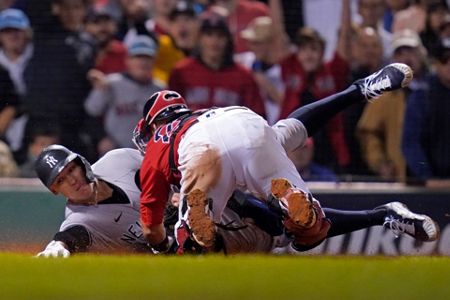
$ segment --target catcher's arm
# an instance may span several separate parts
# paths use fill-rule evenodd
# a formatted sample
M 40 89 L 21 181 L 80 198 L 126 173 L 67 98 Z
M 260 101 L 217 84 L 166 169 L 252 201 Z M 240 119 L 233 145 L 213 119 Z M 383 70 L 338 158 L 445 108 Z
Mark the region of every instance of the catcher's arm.
M 86 251 L 91 243 L 91 239 L 89 233 L 86 228 L 80 225 L 78 225 L 69 228 L 66 230 L 56 233 L 53 240 L 49 243 L 43 251 L 37 254 L 37 257 L 69 257 L 71 253 L 82 252 Z

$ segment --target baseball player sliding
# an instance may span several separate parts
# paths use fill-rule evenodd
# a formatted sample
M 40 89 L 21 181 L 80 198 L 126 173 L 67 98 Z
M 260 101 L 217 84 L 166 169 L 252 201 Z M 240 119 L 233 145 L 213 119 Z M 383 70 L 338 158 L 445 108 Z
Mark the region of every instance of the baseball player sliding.
M 143 157 L 140 152 L 134 149 L 119 149 L 110 151 L 92 166 L 81 156 L 60 145 L 52 145 L 43 150 L 36 162 L 36 170 L 41 181 L 55 194 L 60 194 L 67 198 L 65 218 L 54 238 L 38 256 L 49 257 L 68 257 L 72 253 L 89 251 L 98 253 L 119 252 L 166 252 L 170 249 L 150 248 L 142 233 L 139 211 L 140 199 L 139 171 Z M 278 217 L 266 207 L 259 206 L 253 199 L 244 199 L 233 204 L 233 209 L 227 208 L 223 216 L 222 223 L 231 225 L 219 229 L 223 238 L 221 248 L 228 253 L 245 252 L 267 252 L 278 246 L 285 246 L 290 240 L 279 227 Z M 244 217 L 240 217 L 235 211 L 241 211 Z

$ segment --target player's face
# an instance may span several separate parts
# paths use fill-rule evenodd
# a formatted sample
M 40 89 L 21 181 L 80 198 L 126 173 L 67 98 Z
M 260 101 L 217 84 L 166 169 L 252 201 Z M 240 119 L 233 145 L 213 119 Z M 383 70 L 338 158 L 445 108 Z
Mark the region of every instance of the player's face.
M 73 161 L 68 164 L 56 178 L 54 182 L 51 187 L 52 191 L 58 194 L 61 194 L 72 201 L 72 202 L 82 204 L 87 203 L 91 200 L 93 195 L 93 185 L 87 181 L 84 169 L 79 165 Z

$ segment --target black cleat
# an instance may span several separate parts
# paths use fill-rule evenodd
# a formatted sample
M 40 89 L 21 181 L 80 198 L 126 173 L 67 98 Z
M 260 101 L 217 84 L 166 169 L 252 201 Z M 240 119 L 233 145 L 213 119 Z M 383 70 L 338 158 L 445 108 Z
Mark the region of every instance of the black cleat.
M 409 85 L 413 78 L 413 71 L 408 65 L 400 63 L 394 63 L 384 67 L 380 70 L 365 78 L 359 79 L 354 83 L 359 87 L 361 92 L 365 97 L 369 101 L 375 99 L 382 95 L 384 92 L 396 90 L 405 87 Z
M 374 209 L 384 209 L 388 212 L 385 218 L 384 227 L 392 230 L 396 236 L 398 236 L 405 233 L 416 239 L 424 242 L 428 242 L 437 240 L 439 236 L 439 227 L 436 222 L 426 215 L 417 214 L 410 211 L 405 204 L 398 202 L 393 202 L 380 206 Z

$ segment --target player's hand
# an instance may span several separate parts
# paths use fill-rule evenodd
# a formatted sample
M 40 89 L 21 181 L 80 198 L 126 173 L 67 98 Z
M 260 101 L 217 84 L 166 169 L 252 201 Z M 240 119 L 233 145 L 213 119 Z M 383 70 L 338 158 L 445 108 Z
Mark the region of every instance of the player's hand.
M 55 241 L 53 240 L 48 244 L 44 250 L 36 255 L 36 257 L 44 257 L 48 258 L 49 257 L 61 257 L 66 258 L 70 256 L 70 252 L 66 249 L 64 243 L 63 243 L 59 241 Z
M 170 236 L 166 236 L 166 237 L 163 242 L 159 243 L 161 244 L 151 246 L 152 250 L 154 254 L 163 254 L 168 252 L 171 248 L 175 240 L 174 238 Z

